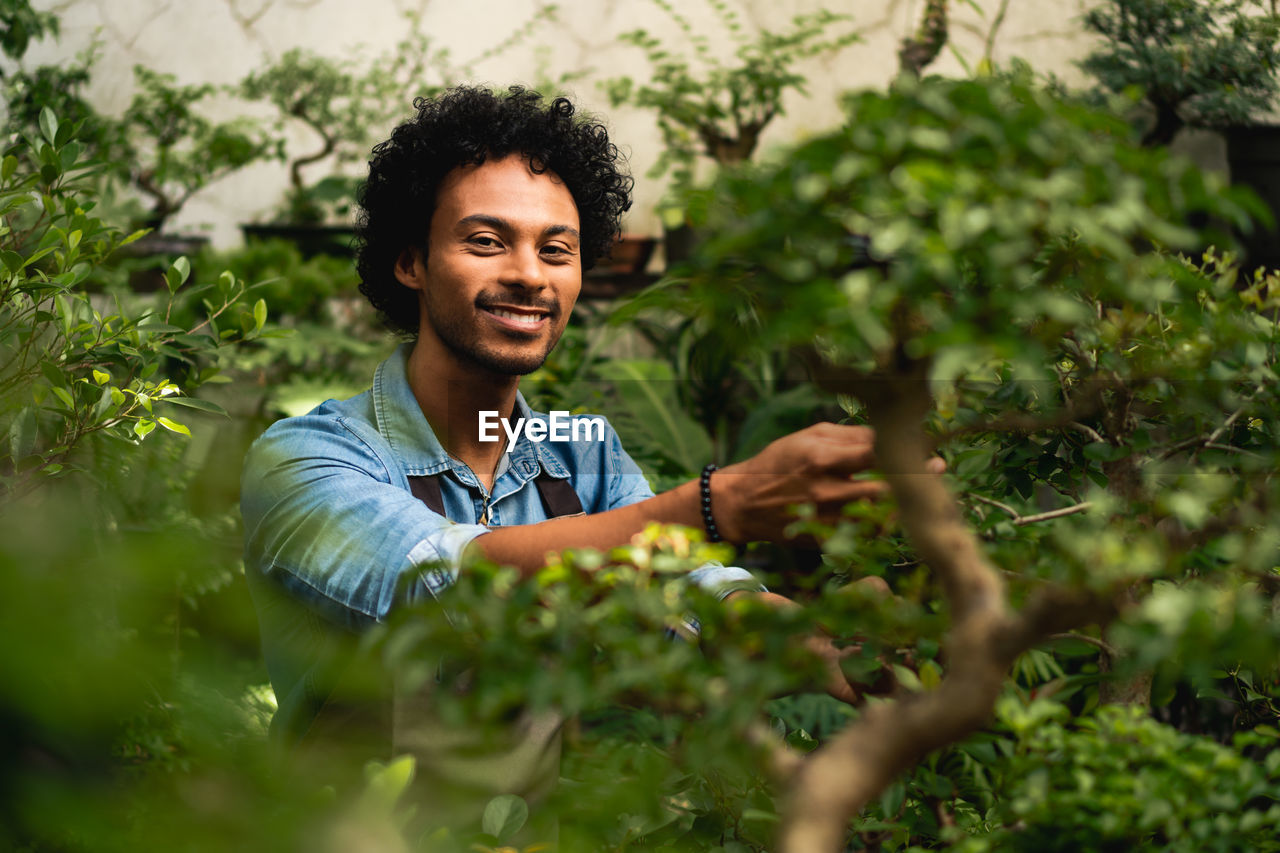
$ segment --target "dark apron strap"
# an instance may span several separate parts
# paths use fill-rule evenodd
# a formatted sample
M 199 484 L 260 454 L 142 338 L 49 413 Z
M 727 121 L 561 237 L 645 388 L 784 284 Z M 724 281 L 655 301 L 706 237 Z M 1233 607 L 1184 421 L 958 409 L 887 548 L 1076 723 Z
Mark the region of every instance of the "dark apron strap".
M 444 507 L 442 494 L 440 485 L 436 474 L 426 476 L 408 476 L 408 480 L 412 494 L 434 512 L 442 516 L 446 515 Z
M 542 470 L 534 481 L 548 518 L 582 515 L 584 511 L 579 497 L 567 479 L 557 479 Z M 440 474 L 432 475 L 411 476 L 407 478 L 413 495 L 435 513 L 446 517 L 439 480 Z
M 534 481 L 549 519 L 553 518 L 583 515 L 584 511 L 580 499 L 568 479 L 557 479 L 542 471 Z
M 390 680 L 380 679 L 376 685 L 365 684 L 363 692 L 349 693 L 351 679 L 348 675 L 317 707 L 309 727 L 299 738 L 304 743 L 337 743 L 357 737 L 369 754 L 391 754 L 393 743 L 393 701 Z M 581 501 L 567 479 L 556 479 L 542 471 L 534 482 L 549 518 L 584 514 Z M 408 476 L 411 493 L 432 511 L 442 516 L 446 516 L 438 475 Z M 348 649 L 348 658 L 355 660 L 355 652 Z

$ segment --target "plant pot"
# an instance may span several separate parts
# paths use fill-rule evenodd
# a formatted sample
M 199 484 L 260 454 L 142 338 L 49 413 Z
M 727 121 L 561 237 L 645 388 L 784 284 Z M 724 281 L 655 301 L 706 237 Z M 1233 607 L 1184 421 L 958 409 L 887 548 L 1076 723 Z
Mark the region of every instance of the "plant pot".
M 1280 126 L 1243 126 L 1226 130 L 1228 164 L 1233 184 L 1250 187 L 1267 205 L 1275 216 L 1280 218 Z M 1258 223 L 1251 234 L 1239 235 L 1245 255 L 1244 262 L 1250 269 L 1259 266 L 1280 269 L 1280 223 L 1273 223 L 1269 229 Z
M 283 239 L 294 243 L 305 260 L 320 255 L 328 255 L 338 257 L 354 257 L 354 228 L 346 225 L 316 225 L 296 223 L 269 223 L 265 224 L 242 224 L 240 228 L 247 241 L 273 239 Z
M 119 249 L 115 254 L 120 257 L 142 262 L 128 274 L 129 288 L 138 293 L 155 292 L 167 289 L 165 274 L 173 260 L 181 256 L 191 259 L 210 243 L 209 237 L 202 235 L 180 235 L 161 232 L 152 232 Z
M 649 236 L 623 234 L 614 245 L 608 258 L 602 260 L 599 267 L 608 273 L 623 275 L 643 272 L 652 256 L 657 244 L 657 239 Z
M 682 224 L 674 228 L 664 226 L 663 242 L 666 268 L 668 269 L 689 259 L 695 250 L 700 238 L 698 232 L 691 226 L 687 224 Z

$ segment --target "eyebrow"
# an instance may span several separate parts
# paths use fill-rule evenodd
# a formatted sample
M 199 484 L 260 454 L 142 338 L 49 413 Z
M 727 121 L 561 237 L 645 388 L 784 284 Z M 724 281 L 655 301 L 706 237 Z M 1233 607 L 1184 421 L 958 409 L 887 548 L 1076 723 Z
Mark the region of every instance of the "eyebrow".
M 516 230 L 514 224 L 501 217 L 485 214 L 473 214 L 462 218 L 458 222 L 458 226 L 473 225 L 482 225 L 499 230 L 512 231 Z M 578 230 L 568 225 L 559 224 L 549 226 L 543 230 L 542 237 L 556 236 L 562 234 L 568 234 L 579 240 L 581 236 Z

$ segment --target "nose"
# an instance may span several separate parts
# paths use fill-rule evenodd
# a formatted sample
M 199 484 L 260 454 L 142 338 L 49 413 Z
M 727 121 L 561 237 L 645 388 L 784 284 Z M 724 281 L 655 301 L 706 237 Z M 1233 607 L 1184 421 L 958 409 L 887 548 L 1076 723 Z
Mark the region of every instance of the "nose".
M 499 283 L 509 287 L 517 287 L 530 290 L 541 290 L 547 287 L 549 283 L 544 265 L 536 246 L 520 244 L 513 247 L 506 255 L 507 261 L 500 272 Z

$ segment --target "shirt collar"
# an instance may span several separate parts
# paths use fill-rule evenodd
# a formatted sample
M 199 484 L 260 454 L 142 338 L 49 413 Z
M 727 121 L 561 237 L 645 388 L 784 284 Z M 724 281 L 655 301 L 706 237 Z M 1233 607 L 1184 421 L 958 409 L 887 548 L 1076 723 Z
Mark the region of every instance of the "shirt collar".
M 376 369 L 372 390 L 377 429 L 390 444 L 407 476 L 417 476 L 437 474 L 457 464 L 445 451 L 425 418 L 408 382 L 407 361 L 413 347 L 413 342 L 405 342 Z M 537 474 L 538 468 L 559 479 L 568 478 L 569 472 L 556 456 L 537 443 L 529 441 L 523 431 L 508 455 L 508 471 L 523 479 Z M 513 413 L 516 418 L 546 418 L 543 414 L 531 410 L 521 393 L 517 391 Z

